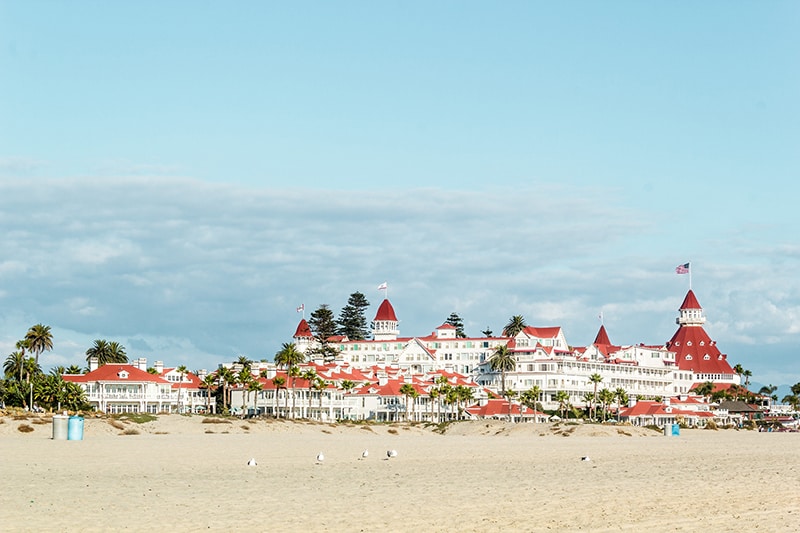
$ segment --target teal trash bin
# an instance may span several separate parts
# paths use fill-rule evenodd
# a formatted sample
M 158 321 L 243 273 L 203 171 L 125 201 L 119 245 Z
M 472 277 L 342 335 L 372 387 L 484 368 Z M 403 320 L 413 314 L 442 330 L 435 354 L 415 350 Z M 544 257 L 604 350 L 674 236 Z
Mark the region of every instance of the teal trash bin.
M 65 415 L 53 415 L 52 440 L 67 440 L 68 436 L 68 423 L 69 417 Z
M 68 423 L 68 440 L 83 440 L 84 424 L 84 418 L 79 416 L 70 416 Z
M 672 436 L 680 436 L 680 425 L 678 424 L 672 424 Z

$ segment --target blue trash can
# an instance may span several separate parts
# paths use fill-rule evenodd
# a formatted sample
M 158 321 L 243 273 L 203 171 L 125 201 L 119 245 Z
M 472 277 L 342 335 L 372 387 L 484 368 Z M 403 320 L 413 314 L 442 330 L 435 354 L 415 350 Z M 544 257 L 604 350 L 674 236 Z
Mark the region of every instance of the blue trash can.
M 672 436 L 680 436 L 680 425 L 678 424 L 672 424 L 671 432 Z
M 84 418 L 79 416 L 70 416 L 68 423 L 68 440 L 83 440 L 84 424 Z

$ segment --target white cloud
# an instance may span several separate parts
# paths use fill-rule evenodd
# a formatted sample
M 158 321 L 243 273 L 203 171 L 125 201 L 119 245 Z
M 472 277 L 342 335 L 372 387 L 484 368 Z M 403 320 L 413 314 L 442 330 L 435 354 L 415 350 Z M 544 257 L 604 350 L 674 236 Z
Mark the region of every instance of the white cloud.
M 24 327 L 43 321 L 90 343 L 93 338 L 129 339 L 142 350 L 130 355 L 211 367 L 240 353 L 256 358 L 272 358 L 280 343 L 289 340 L 298 319 L 293 309 L 302 302 L 310 310 L 325 302 L 337 313 L 352 291 L 362 290 L 375 308 L 381 295 L 372 289 L 386 280 L 405 335 L 426 335 L 456 310 L 466 322 L 468 333 L 476 335 L 488 325 L 498 333 L 511 314 L 524 314 L 531 325 L 562 325 L 572 345 L 591 343 L 599 325 L 597 316 L 601 308 L 614 343 L 665 342 L 674 332 L 678 307 L 686 291 L 686 277 L 674 275 L 672 268 L 691 253 L 696 292 L 707 311 L 709 332 L 733 357 L 739 345 L 797 340 L 800 288 L 796 278 L 798 248 L 778 242 L 738 242 L 735 248 L 709 244 L 711 235 L 682 237 L 682 250 L 674 251 L 637 210 L 619 204 L 614 191 L 554 187 L 482 192 L 418 190 L 348 192 L 296 190 L 265 190 L 205 183 L 188 179 L 141 178 L 66 180 L 28 183 L 0 181 L 0 219 L 9 236 L 0 267 L 0 286 L 27 317 Z M 32 195 L 38 199 L 33 206 L 22 201 Z

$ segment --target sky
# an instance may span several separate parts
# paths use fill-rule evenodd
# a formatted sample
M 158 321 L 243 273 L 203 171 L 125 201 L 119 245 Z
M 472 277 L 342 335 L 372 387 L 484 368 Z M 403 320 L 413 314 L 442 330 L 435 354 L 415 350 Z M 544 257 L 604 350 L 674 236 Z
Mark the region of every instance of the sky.
M 731 361 L 753 371 L 753 383 L 783 385 L 800 382 L 800 258 L 798 202 L 800 195 L 800 4 L 793 2 L 447 2 L 213 2 L 209 1 L 65 2 L 0 0 L 0 355 L 6 356 L 33 323 L 51 325 L 55 349 L 39 357 L 43 366 L 81 364 L 94 339 L 121 341 L 130 356 L 208 370 L 239 356 L 270 360 L 295 331 L 300 303 L 309 312 L 326 303 L 337 315 L 351 293 L 361 291 L 370 302 L 369 320 L 384 296 L 376 287 L 385 281 L 404 336 L 425 336 L 456 311 L 473 337 L 488 327 L 498 334 L 511 315 L 521 314 L 531 326 L 560 326 L 573 347 L 591 344 L 602 319 L 614 344 L 660 344 L 671 338 L 690 276 L 674 274 L 676 265 L 691 261 L 691 285 L 707 316 L 706 330 Z

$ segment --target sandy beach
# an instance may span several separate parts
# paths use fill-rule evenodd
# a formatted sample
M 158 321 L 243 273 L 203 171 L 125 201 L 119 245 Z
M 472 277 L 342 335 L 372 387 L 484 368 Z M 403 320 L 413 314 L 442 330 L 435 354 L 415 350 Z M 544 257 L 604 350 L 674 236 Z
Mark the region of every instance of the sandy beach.
M 519 424 L 491 421 L 452 424 L 443 435 L 421 425 L 325 425 L 316 423 L 227 419 L 227 423 L 208 423 L 203 416 L 163 415 L 148 423 L 86 418 L 83 441 L 53 441 L 49 418 L 21 420 L 7 415 L 0 420 L 0 470 L 6 483 L 0 497 L 0 529 L 7 531 L 164 531 L 229 530 L 243 528 L 267 531 L 697 531 L 793 531 L 800 528 L 800 434 L 741 431 L 683 430 L 679 437 L 665 437 L 650 430 L 625 426 Z M 397 449 L 398 457 L 387 459 L 386 450 Z M 24 424 L 34 429 L 24 434 L 17 429 Z M 315 459 L 320 450 L 326 458 L 320 463 Z M 258 466 L 246 465 L 254 457 Z

